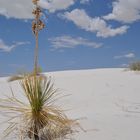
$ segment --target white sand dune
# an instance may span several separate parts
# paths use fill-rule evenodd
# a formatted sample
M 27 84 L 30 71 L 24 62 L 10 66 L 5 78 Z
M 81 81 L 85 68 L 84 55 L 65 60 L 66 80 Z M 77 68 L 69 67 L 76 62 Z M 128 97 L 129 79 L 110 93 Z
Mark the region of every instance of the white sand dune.
M 58 103 L 62 108 L 67 109 L 71 109 L 65 113 L 72 118 L 84 118 L 80 120 L 82 127 L 89 131 L 85 132 L 81 131 L 75 135 L 75 140 L 140 140 L 140 73 L 126 71 L 123 69 L 96 69 L 94 70 L 85 70 L 57 72 L 53 72 L 48 74 L 54 77 L 56 87 L 60 88 L 65 95 L 70 94 L 70 95 L 58 101 Z M 10 94 L 9 84 L 6 80 L 8 78 L 0 78 L 0 97 L 3 97 L 3 94 Z M 21 90 L 17 82 L 12 82 L 10 85 L 16 93 L 20 98 Z M 0 124 L 0 135 L 5 126 Z M 4 120 L 1 113 L 1 122 Z

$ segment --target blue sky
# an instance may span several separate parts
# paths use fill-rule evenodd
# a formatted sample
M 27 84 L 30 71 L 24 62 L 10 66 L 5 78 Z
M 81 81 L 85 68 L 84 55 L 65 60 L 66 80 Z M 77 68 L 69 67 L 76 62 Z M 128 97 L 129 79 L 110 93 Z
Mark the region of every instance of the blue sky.
M 140 29 L 140 0 L 40 0 L 39 4 L 42 8 L 47 17 L 43 16 L 42 18 L 46 25 L 46 28 L 40 32 L 39 43 L 39 65 L 42 67 L 43 71 L 56 71 L 63 70 L 88 69 L 114 67 L 126 67 L 131 61 L 140 60 Z M 31 0 L 11 0 L 0 0 L 0 76 L 7 75 L 22 71 L 31 71 L 33 68 L 33 63 L 35 43 L 34 37 L 31 30 L 31 25 L 33 17 L 31 13 L 33 8 Z

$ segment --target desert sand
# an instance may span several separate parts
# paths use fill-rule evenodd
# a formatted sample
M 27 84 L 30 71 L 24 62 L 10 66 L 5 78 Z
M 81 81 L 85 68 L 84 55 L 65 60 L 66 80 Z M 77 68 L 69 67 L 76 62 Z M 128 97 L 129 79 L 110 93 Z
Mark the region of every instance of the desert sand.
M 65 113 L 71 118 L 75 119 L 79 119 L 81 126 L 88 132 L 83 132 L 82 130 L 74 136 L 75 140 L 140 140 L 140 131 L 139 133 L 140 127 L 140 73 L 136 72 L 128 71 L 124 69 L 119 69 L 113 68 L 115 69 L 104 69 L 82 70 L 69 71 L 53 72 L 45 73 L 46 75 L 50 75 L 53 77 L 56 87 L 61 89 L 60 91 L 65 95 L 69 95 L 57 101 L 57 104 L 66 111 Z M 19 86 L 18 81 L 10 83 L 7 82 L 8 77 L 3 77 L 5 78 L 0 78 L 0 97 L 2 98 L 6 95 L 10 96 L 11 92 L 10 91 L 10 86 L 16 95 L 17 96 L 22 99 L 25 100 L 22 94 L 22 90 Z M 6 119 L 0 112 L 0 136 L 2 135 L 2 131 L 6 128 L 6 124 L 1 123 Z M 3 138 L 1 136 L 0 140 Z

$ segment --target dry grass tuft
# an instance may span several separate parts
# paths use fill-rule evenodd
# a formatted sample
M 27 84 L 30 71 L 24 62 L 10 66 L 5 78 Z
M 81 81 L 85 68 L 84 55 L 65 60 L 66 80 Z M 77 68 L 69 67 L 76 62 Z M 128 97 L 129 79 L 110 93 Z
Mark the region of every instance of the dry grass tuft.
M 13 75 L 15 76 L 11 76 L 8 80 L 8 82 L 13 82 L 14 81 L 23 79 L 23 76 L 21 75 Z
M 19 74 L 11 76 L 10 78 L 8 79 L 8 82 L 13 82 L 13 81 L 21 80 L 24 79 L 25 77 L 32 77 L 36 75 L 40 76 L 45 77 L 43 74 L 41 74 L 42 73 L 42 68 L 40 67 L 37 68 L 37 70 L 35 74 L 35 71 L 32 72 L 24 72 L 22 71 L 22 72 L 18 72 Z M 37 74 L 36 73 L 37 73 Z

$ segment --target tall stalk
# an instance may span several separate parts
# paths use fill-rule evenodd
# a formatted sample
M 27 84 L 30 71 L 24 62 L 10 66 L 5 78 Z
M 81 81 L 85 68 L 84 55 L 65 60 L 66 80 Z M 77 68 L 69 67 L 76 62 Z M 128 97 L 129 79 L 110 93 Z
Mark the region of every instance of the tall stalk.
M 36 30 L 35 37 L 36 43 L 35 50 L 35 54 L 34 58 L 35 56 L 34 61 L 34 68 L 35 76 L 37 74 L 38 64 L 38 52 L 39 54 L 38 47 L 39 47 L 38 40 L 38 27 L 37 28 Z M 38 18 L 37 20 L 36 18 L 37 22 L 36 21 L 37 25 L 38 26 Z
M 39 6 L 38 5 L 38 1 L 40 0 L 32 0 L 32 1 L 35 6 L 35 8 L 32 13 L 33 13 L 33 14 L 35 18 L 32 23 L 32 30 L 35 36 L 35 44 L 36 42 L 35 48 L 34 63 L 34 74 L 37 75 L 38 73 L 38 56 L 39 46 L 38 39 L 39 35 L 39 31 L 43 29 L 45 26 L 44 24 L 40 19 L 42 12 Z

